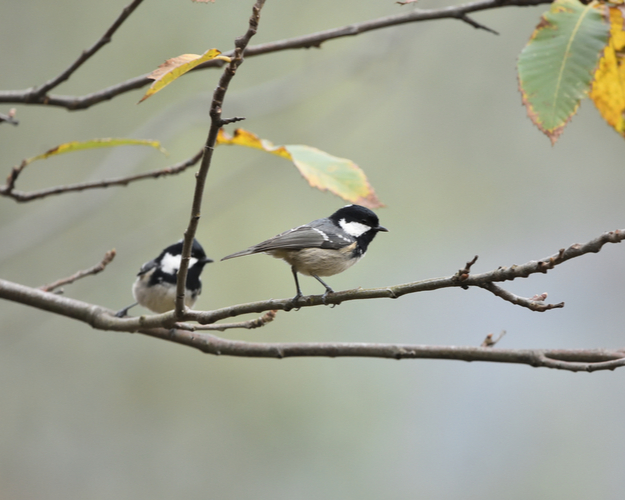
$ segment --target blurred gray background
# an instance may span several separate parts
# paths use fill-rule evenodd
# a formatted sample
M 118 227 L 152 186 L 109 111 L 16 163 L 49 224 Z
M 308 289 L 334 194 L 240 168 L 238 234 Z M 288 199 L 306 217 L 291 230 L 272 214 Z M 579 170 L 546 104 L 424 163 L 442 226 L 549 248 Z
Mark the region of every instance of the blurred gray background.
M 187 348 L 138 335 L 95 331 L 85 325 L 16 304 L 0 302 L 0 497 L 4 499 L 167 499 L 171 498 L 262 499 L 622 499 L 625 459 L 625 369 L 582 375 L 521 366 L 424 360 L 322 359 L 263 360 L 206 356 Z M 291 51 L 246 60 L 232 83 L 223 114 L 245 116 L 243 127 L 278 144 L 308 144 L 360 164 L 387 208 L 377 211 L 390 233 L 378 236 L 364 262 L 328 282 L 336 289 L 382 286 L 452 274 L 477 253 L 476 273 L 544 257 L 571 243 L 587 241 L 605 231 L 623 227 L 624 142 L 586 100 L 555 147 L 530 123 L 517 90 L 515 60 L 547 6 L 479 13 L 473 17 L 501 33 L 499 37 L 452 19 L 407 25 L 326 43 L 319 49 Z M 507 331 L 500 348 L 613 348 L 623 346 L 622 313 L 625 296 L 623 245 L 609 245 L 601 252 L 568 262 L 550 273 L 507 284 L 510 291 L 527 296 L 547 291 L 551 302 L 566 301 L 566 308 L 539 314 L 509 304 L 483 291 L 456 289 L 279 314 L 273 323 L 259 330 L 226 332 L 228 338 L 268 342 L 309 341 L 389 342 L 440 345 L 479 345 L 488 332 Z M 36 287 L 94 264 L 112 247 L 119 253 L 106 272 L 66 287 L 66 295 L 118 310 L 132 300 L 130 286 L 140 265 L 181 236 L 189 218 L 194 169 L 177 177 L 19 204 L 0 198 L 0 277 Z M 171 156 L 136 148 L 73 153 L 30 165 L 17 187 L 27 189 L 143 172 L 184 160 L 200 148 L 207 134 L 209 99 L 220 73 L 214 70 L 192 73 L 138 106 L 139 90 L 81 112 L 37 106 L 17 106 L 20 126 L 0 126 L 3 177 L 18 162 L 64 142 L 102 137 L 161 139 Z M 215 260 L 296 225 L 330 214 L 345 202 L 309 187 L 287 161 L 252 150 L 219 146 L 210 171 L 198 238 Z M 140 6 L 107 47 L 53 93 L 82 95 L 150 71 L 170 57 L 215 47 L 225 51 L 246 28 L 252 0 L 199 5 L 186 1 L 152 1 Z M 25 89 L 54 77 L 103 33 L 128 1 L 88 2 L 0 2 L 0 89 Z M 404 11 L 394 2 L 268 0 L 254 44 L 281 39 Z M 292 276 L 286 264 L 263 255 L 208 265 L 204 273 L 205 290 L 196 307 L 210 309 L 248 301 L 293 296 Z M 305 294 L 323 291 L 313 279 L 301 278 Z M 447 4 L 422 0 L 421 9 Z

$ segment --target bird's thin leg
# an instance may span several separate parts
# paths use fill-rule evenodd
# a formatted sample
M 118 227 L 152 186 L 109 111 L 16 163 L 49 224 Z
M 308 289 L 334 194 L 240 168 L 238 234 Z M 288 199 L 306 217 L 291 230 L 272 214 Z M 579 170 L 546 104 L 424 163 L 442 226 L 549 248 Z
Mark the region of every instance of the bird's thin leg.
M 298 279 L 297 272 L 294 266 L 291 267 L 291 268 L 295 282 L 297 291 L 296 295 L 293 299 L 294 303 L 295 302 L 303 295 L 301 291 Z
M 326 290 L 323 295 L 322 298 L 323 303 L 325 304 L 325 300 L 328 294 L 330 293 L 334 293 L 334 290 L 328 285 L 318 276 L 313 274 L 311 276 L 318 280 L 325 288 Z
M 133 307 L 139 304 L 136 302 L 119 311 L 115 314 L 115 316 L 121 318 L 127 316 L 128 310 Z

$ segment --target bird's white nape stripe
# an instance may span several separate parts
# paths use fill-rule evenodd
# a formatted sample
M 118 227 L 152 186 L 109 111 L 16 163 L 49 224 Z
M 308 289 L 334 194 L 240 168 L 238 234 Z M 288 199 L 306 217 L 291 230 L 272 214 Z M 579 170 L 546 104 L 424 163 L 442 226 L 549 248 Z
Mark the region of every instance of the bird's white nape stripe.
M 175 274 L 180 267 L 181 259 L 181 255 L 174 255 L 167 252 L 162 259 L 160 264 L 162 272 L 169 274 Z M 193 266 L 198 260 L 195 258 L 191 257 L 189 263 L 189 268 Z
M 365 233 L 372 229 L 368 225 L 353 221 L 348 223 L 345 219 L 340 219 L 339 224 L 344 231 L 353 237 L 357 238 Z

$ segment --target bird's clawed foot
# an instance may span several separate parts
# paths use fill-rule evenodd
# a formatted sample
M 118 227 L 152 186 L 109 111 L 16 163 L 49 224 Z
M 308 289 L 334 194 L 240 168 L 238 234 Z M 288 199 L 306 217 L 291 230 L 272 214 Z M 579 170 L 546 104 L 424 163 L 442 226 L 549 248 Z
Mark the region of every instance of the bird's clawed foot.
M 333 289 L 329 287 L 326 287 L 326 290 L 322 296 L 322 303 L 325 305 L 329 305 L 326 303 L 326 299 L 328 295 L 329 294 L 333 294 L 335 293 Z M 330 307 L 333 308 L 338 304 L 331 304 Z
M 298 310 L 302 307 L 299 304 L 300 299 L 304 296 L 298 288 L 297 294 L 291 299 L 291 304 L 292 304 L 289 310 L 292 309 Z

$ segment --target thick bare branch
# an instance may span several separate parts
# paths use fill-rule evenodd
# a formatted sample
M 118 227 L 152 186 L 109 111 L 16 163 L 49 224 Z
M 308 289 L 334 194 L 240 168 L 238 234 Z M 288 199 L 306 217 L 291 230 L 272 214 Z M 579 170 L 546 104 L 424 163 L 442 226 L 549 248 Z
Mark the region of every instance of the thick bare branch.
M 246 48 L 245 53 L 246 58 L 280 51 L 316 47 L 320 47 L 324 42 L 403 24 L 440 19 L 458 19 L 480 28 L 493 31 L 467 17 L 469 13 L 511 6 L 534 6 L 542 4 L 549 4 L 553 0 L 481 0 L 460 5 L 434 9 L 416 9 L 409 12 L 375 19 L 306 35 L 257 45 Z M 32 89 L 13 91 L 0 91 L 0 103 L 24 103 L 63 107 L 69 110 L 80 110 L 152 83 L 145 74 L 84 96 L 45 95 L 33 99 Z M 224 61 L 212 60 L 199 66 L 195 70 L 224 66 Z M 223 54 L 234 58 L 234 50 Z
M 196 348 L 207 354 L 281 359 L 291 357 L 364 357 L 388 359 L 436 359 L 521 364 L 577 372 L 581 371 L 592 372 L 600 370 L 612 370 L 625 365 L 625 349 L 594 349 L 560 350 L 526 349 L 502 349 L 490 347 L 456 346 L 438 346 L 399 344 L 357 343 L 260 343 L 228 340 L 208 334 L 179 330 L 153 329 L 140 331 L 140 333 Z
M 395 299 L 407 294 L 453 287 L 467 288 L 472 286 L 482 288 L 495 293 L 495 289 L 489 286 L 497 282 L 511 281 L 518 278 L 526 278 L 532 274 L 543 273 L 561 263 L 588 253 L 597 253 L 607 243 L 620 243 L 625 237 L 625 230 L 615 230 L 604 234 L 584 244 L 575 244 L 549 257 L 521 265 L 514 265 L 510 267 L 501 267 L 493 271 L 481 274 L 461 275 L 456 274 L 448 277 L 436 278 L 379 288 L 347 290 L 333 293 L 326 296 L 318 295 L 301 297 L 297 302 L 290 299 L 274 299 L 231 306 L 213 311 L 203 312 L 191 311 L 186 317 L 203 324 L 212 323 L 228 318 L 250 313 L 261 313 L 268 310 L 289 310 L 295 308 L 337 304 L 352 300 L 387 298 Z M 533 299 L 523 299 L 517 296 L 517 300 L 509 300 L 513 303 L 540 312 L 562 306 L 558 304 L 552 305 L 544 304 L 542 298 Z M 500 296 L 501 287 L 496 287 L 496 295 Z
M 93 189 L 105 188 L 113 186 L 126 186 L 131 183 L 137 181 L 151 178 L 155 179 L 161 177 L 179 174 L 197 163 L 202 157 L 204 151 L 201 150 L 189 159 L 183 161 L 162 169 L 158 169 L 147 173 L 117 178 L 105 179 L 97 181 L 81 183 L 63 186 L 58 186 L 30 192 L 18 191 L 14 189 L 15 183 L 19 174 L 23 168 L 23 164 L 12 169 L 11 173 L 8 177 L 6 185 L 0 187 L 0 196 L 10 197 L 19 202 L 26 202 L 51 196 L 71 192 L 75 192 Z
M 535 367 L 542 367 L 573 371 L 585 371 L 612 370 L 625 365 L 625 349 L 612 349 L 544 350 L 540 349 L 499 349 L 491 347 L 456 346 L 436 346 L 393 344 L 353 343 L 258 343 L 222 339 L 213 335 L 196 331 L 184 324 L 178 325 L 182 328 L 175 328 L 174 311 L 149 317 L 129 318 L 116 318 L 112 310 L 10 282 L 0 279 L 0 297 L 85 322 L 98 329 L 135 332 L 188 346 L 209 354 L 245 357 L 281 358 L 292 357 L 364 357 L 390 359 L 438 359 L 523 364 Z
M 0 280 L 0 297 L 85 321 L 83 315 L 84 309 L 98 310 L 99 314 L 90 314 L 88 323 L 96 328 L 106 330 L 135 331 L 142 328 L 171 327 L 178 321 L 195 321 L 201 324 L 212 324 L 221 320 L 246 314 L 282 310 L 288 311 L 296 308 L 336 304 L 347 301 L 380 298 L 397 298 L 407 294 L 452 287 L 467 287 L 472 286 L 488 289 L 490 284 L 527 277 L 532 274 L 543 273 L 561 263 L 588 253 L 596 253 L 607 243 L 618 243 L 625 238 L 625 230 L 616 230 L 604 234 L 584 244 L 575 244 L 547 258 L 505 268 L 501 267 L 488 273 L 469 275 L 462 274 L 463 279 L 459 279 L 458 273 L 452 276 L 432 279 L 380 288 L 347 290 L 326 295 L 304 296 L 296 301 L 292 299 L 273 299 L 231 306 L 211 311 L 200 311 L 184 310 L 182 315 L 173 311 L 167 313 L 136 318 L 123 318 L 107 317 L 111 311 L 100 307 L 74 300 L 69 314 L 59 303 L 50 303 L 45 299 L 54 296 L 22 285 Z M 561 306 L 557 305 L 549 306 L 544 303 L 545 293 L 525 300 L 538 304 L 542 307 L 531 307 L 526 304 L 512 301 L 536 311 L 542 311 Z

